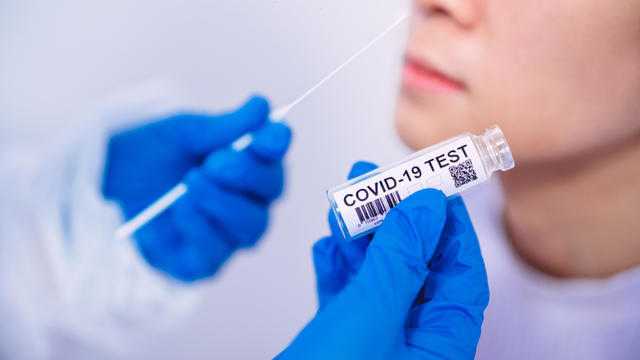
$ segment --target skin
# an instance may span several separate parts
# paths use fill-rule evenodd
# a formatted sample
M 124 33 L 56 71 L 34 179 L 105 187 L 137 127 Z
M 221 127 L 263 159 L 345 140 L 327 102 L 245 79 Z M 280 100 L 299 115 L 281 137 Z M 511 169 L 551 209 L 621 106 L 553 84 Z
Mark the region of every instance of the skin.
M 446 92 L 426 91 L 404 85 L 397 100 L 396 125 L 401 138 L 412 148 L 418 149 L 463 132 L 483 133 L 487 127 L 497 123 L 503 129 L 516 160 L 516 168 L 500 175 L 506 196 L 504 219 L 511 244 L 524 261 L 550 275 L 560 277 L 605 277 L 640 264 L 640 132 L 640 0 L 620 0 L 615 3 L 597 0 L 416 0 L 406 53 L 462 84 L 462 90 Z

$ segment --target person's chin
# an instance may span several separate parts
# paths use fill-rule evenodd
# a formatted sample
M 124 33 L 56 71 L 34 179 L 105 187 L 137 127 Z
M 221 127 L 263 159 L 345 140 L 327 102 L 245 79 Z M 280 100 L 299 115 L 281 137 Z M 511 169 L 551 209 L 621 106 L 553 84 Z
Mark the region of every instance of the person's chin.
M 398 95 L 395 113 L 395 126 L 399 136 L 407 146 L 416 151 L 446 139 L 471 130 L 469 121 L 464 114 L 462 107 L 441 98 L 437 99 L 430 99 L 403 88 Z
M 438 121 L 428 113 L 418 108 L 413 100 L 409 98 L 410 94 L 405 94 L 401 92 L 398 97 L 395 114 L 395 125 L 397 133 L 405 144 L 412 149 L 416 150 L 421 149 L 433 143 L 439 136 L 439 130 Z

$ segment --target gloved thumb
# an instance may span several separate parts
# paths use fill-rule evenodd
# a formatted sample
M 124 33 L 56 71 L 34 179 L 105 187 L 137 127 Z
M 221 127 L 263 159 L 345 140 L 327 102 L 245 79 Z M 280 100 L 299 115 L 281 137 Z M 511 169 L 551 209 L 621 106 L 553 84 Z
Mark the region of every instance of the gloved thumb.
M 363 264 L 348 286 L 323 308 L 283 354 L 282 358 L 331 358 L 324 353 L 340 354 L 340 358 L 348 359 L 355 358 L 379 359 L 398 358 L 397 349 L 405 347 L 404 325 L 410 310 L 428 275 L 428 264 L 435 251 L 445 224 L 447 206 L 444 194 L 438 190 L 428 189 L 416 193 L 404 200 L 387 214 L 385 221 L 375 234 L 368 247 Z
M 364 262 L 352 285 L 361 292 L 363 301 L 371 302 L 376 307 L 398 321 L 404 321 L 408 312 L 426 280 L 429 270 L 428 265 L 436 249 L 446 221 L 447 203 L 445 195 L 439 190 L 428 189 L 417 192 L 406 199 L 389 212 L 384 222 L 376 233 L 368 247 Z
M 204 155 L 223 146 L 227 146 L 246 133 L 255 130 L 265 123 L 270 113 L 268 101 L 261 96 L 253 96 L 243 106 L 232 112 L 220 115 L 196 114 L 182 114 L 169 118 L 161 125 L 167 137 L 176 139 L 182 148 L 187 150 L 194 155 Z

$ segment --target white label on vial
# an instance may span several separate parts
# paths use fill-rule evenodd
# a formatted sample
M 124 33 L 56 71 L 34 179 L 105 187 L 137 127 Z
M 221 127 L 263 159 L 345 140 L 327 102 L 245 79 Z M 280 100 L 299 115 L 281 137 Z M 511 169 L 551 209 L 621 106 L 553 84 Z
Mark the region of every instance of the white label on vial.
M 433 150 L 375 176 L 333 193 L 333 197 L 351 237 L 356 236 L 380 225 L 388 212 L 402 200 L 417 191 L 428 188 L 434 188 L 443 191 L 447 197 L 485 181 L 487 177 L 482 161 L 470 137 L 464 137 L 460 139 Z

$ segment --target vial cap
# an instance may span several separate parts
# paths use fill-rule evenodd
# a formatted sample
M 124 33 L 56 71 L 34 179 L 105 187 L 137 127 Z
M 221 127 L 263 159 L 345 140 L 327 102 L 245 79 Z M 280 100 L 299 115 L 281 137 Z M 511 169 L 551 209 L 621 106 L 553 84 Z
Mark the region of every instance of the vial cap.
M 499 126 L 495 125 L 487 129 L 485 133 L 485 138 L 491 146 L 497 161 L 497 167 L 499 170 L 506 171 L 513 168 L 515 165 L 514 159 L 509 146 L 505 137 L 502 131 Z

